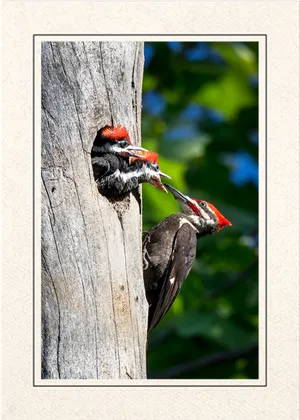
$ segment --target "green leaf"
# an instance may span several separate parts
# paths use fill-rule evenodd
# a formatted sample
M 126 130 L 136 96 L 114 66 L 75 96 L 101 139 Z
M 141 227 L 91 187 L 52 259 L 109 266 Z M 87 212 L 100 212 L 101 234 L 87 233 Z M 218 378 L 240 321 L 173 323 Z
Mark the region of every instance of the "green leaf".
M 254 105 L 256 99 L 255 94 L 246 81 L 238 72 L 229 72 L 217 83 L 211 83 L 207 84 L 196 93 L 194 97 L 194 101 L 199 103 L 202 105 L 218 110 L 223 113 L 226 118 L 233 119 L 242 107 Z
M 216 313 L 196 312 L 188 312 L 178 320 L 174 328 L 180 337 L 187 338 L 198 336 L 208 339 L 230 349 L 239 348 L 242 342 L 244 346 L 255 342 L 252 336 L 244 331 L 236 325 L 233 322 L 230 318 L 222 318 Z
M 248 76 L 256 72 L 257 72 L 257 59 L 256 55 L 250 47 L 244 43 L 231 43 L 220 42 L 212 44 L 212 48 L 221 55 L 228 65 L 233 68 L 241 74 Z

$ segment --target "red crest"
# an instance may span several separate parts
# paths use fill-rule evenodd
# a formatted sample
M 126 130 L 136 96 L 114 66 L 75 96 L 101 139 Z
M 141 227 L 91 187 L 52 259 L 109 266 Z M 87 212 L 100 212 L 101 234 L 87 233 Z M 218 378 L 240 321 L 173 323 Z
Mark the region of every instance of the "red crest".
M 208 202 L 207 203 L 212 210 L 213 210 L 217 217 L 218 221 L 218 230 L 220 230 L 226 226 L 232 226 L 231 222 L 223 216 L 215 206 Z
M 137 160 L 148 161 L 152 162 L 158 165 L 158 154 L 154 152 L 150 151 L 136 151 L 135 154 L 136 154 L 140 157 L 131 157 L 130 159 L 130 163 L 132 163 Z
M 105 127 L 101 128 L 100 133 L 103 137 L 105 137 L 111 140 L 118 141 L 122 139 L 126 139 L 130 145 L 132 145 L 127 129 L 123 126 L 119 125 L 115 127 L 107 125 Z

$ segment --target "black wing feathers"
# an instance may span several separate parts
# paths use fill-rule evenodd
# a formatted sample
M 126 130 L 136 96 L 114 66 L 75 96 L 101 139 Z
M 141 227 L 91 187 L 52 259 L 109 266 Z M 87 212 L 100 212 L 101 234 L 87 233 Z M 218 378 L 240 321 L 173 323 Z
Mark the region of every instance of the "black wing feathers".
M 170 308 L 178 294 L 183 283 L 189 273 L 195 258 L 196 252 L 196 234 L 193 228 L 189 224 L 185 223 L 178 230 L 174 238 L 172 252 L 169 262 L 161 283 L 161 287 L 158 288 L 159 296 L 155 303 L 150 306 L 149 310 L 148 331 L 151 331 L 160 321 Z

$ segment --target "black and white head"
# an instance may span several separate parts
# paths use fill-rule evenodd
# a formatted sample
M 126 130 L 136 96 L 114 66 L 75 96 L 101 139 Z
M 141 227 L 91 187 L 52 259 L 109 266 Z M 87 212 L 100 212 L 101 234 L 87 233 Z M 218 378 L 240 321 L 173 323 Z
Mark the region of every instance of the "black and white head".
M 143 173 L 144 178 L 143 182 L 147 182 L 159 189 L 165 192 L 168 192 L 164 186 L 161 181 L 161 176 L 166 178 L 171 179 L 171 177 L 161 171 L 159 167 L 158 158 L 158 154 L 154 152 L 150 151 L 144 152 L 137 152 L 138 157 L 129 157 L 129 163 L 135 167 L 137 171 Z
M 187 215 L 187 219 L 192 223 L 195 229 L 199 233 L 213 233 L 220 230 L 226 226 L 232 226 L 231 222 L 223 216 L 220 212 L 215 206 L 210 203 L 206 201 L 188 197 L 168 184 L 163 185 L 172 193 L 174 197 L 180 204 L 182 208 L 185 215 Z
M 101 128 L 98 132 L 92 148 L 92 153 L 97 155 L 102 154 L 110 153 L 114 154 L 118 154 L 125 157 L 132 156 L 136 156 L 135 152 L 144 151 L 148 151 L 141 147 L 132 145 L 128 132 L 126 128 L 120 125 L 115 127 L 107 125 L 105 127 Z

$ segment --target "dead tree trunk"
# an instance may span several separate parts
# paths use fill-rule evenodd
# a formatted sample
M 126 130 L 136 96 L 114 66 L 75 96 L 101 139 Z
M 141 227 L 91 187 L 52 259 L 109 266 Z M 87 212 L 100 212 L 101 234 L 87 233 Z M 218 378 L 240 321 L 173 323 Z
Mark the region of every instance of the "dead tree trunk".
M 140 142 L 141 93 L 143 66 L 143 44 L 138 42 L 43 42 L 42 47 L 42 308 L 42 379 L 93 379 L 146 378 L 146 354 L 147 306 L 144 291 L 141 258 L 141 209 L 139 192 L 129 194 L 125 199 L 113 202 L 99 194 L 93 176 L 90 151 L 98 129 L 107 124 L 121 124 L 127 127 L 134 145 Z

